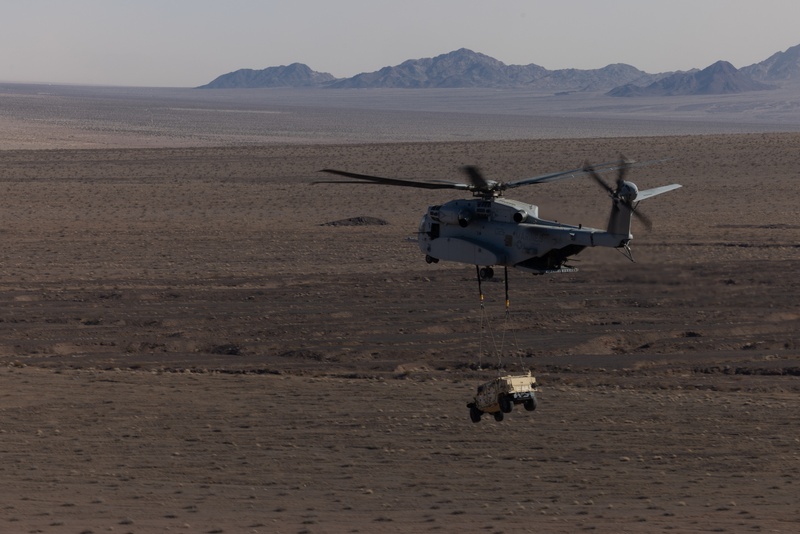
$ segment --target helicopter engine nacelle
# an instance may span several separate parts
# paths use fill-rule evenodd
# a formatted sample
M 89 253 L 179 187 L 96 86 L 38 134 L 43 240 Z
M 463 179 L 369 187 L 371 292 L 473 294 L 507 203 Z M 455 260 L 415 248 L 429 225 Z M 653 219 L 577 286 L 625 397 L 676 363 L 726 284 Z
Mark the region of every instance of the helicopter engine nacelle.
M 466 227 L 473 219 L 473 214 L 470 210 L 454 206 L 450 207 L 446 206 L 441 206 L 434 210 L 432 208 L 429 212 L 433 219 L 444 224 L 456 224 L 462 227 Z
M 525 221 L 528 217 L 528 215 L 527 211 L 523 210 L 518 210 L 520 211 L 515 212 L 513 216 L 513 221 L 516 223 L 521 223 Z

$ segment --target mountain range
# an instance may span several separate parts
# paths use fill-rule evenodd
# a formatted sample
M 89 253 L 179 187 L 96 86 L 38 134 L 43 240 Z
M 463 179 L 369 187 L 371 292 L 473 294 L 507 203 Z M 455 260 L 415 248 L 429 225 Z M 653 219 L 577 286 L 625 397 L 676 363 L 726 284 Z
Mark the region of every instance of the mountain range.
M 522 65 L 509 65 L 488 56 L 464 48 L 431 58 L 408 60 L 396 66 L 388 66 L 374 72 L 364 73 L 348 78 L 336 78 L 328 73 L 317 72 L 302 63 L 266 68 L 261 70 L 241 69 L 218 77 L 200 88 L 206 89 L 237 88 L 312 87 L 338 89 L 347 88 L 484 88 L 542 90 L 557 92 L 592 91 L 603 92 L 610 96 L 662 96 L 735 93 L 771 89 L 788 82 L 800 81 L 800 44 L 785 51 L 774 54 L 762 62 L 738 69 L 726 61 L 719 61 L 702 70 L 649 74 L 630 65 L 618 63 L 598 69 L 571 69 L 549 70 L 536 64 Z
M 316 72 L 306 65 L 299 63 L 294 63 L 290 65 L 271 67 L 260 70 L 242 69 L 220 76 L 210 83 L 200 88 L 257 88 L 280 87 L 319 87 L 336 81 L 335 77 L 327 73 Z
M 756 81 L 752 77 L 725 61 L 719 61 L 706 68 L 698 71 L 674 73 L 643 87 L 635 84 L 626 84 L 611 90 L 606 94 L 610 96 L 664 96 L 726 94 L 762 90 L 773 89 L 777 86 Z

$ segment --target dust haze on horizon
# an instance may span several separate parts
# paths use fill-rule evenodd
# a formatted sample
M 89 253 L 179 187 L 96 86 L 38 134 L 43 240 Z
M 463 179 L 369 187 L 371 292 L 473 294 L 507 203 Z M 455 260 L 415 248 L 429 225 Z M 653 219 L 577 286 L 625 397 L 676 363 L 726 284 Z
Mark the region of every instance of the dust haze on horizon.
M 224 3 L 208 0 L 143 1 L 126 3 L 97 0 L 43 0 L 5 5 L 0 42 L 0 81 L 155 87 L 194 87 L 209 82 L 217 76 L 243 68 L 260 69 L 299 62 L 337 77 L 348 77 L 419 58 L 432 57 L 465 47 L 508 64 L 523 65 L 534 63 L 551 70 L 565 68 L 591 69 L 624 62 L 651 73 L 703 68 L 718 60 L 727 60 L 740 69 L 800 43 L 795 21 L 800 20 L 800 3 L 783 0 L 676 0 L 658 3 L 627 0 L 547 2 L 543 1 L 409 0 L 392 4 L 364 0 L 269 2 L 234 0 Z

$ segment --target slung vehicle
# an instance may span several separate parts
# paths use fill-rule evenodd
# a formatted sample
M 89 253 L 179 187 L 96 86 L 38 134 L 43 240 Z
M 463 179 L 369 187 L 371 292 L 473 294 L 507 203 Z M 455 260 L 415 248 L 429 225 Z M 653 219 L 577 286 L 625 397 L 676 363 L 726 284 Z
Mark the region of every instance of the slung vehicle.
M 505 413 L 511 413 L 515 405 L 522 404 L 527 411 L 534 411 L 537 406 L 537 400 L 535 394 L 537 387 L 536 380 L 529 371 L 527 375 L 508 375 L 500 377 L 479 386 L 473 401 L 467 404 L 470 411 L 470 419 L 475 423 L 479 422 L 484 413 L 491 413 L 496 421 L 502 421 Z

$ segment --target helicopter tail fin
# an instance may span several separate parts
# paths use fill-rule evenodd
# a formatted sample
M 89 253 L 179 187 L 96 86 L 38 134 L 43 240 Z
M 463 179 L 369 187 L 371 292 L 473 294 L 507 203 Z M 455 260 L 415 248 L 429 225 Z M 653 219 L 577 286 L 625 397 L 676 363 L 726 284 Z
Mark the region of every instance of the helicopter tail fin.
M 669 191 L 682 187 L 682 185 L 678 184 L 671 184 L 669 185 L 661 186 L 654 188 L 638 191 L 637 195 L 635 200 L 638 202 Z
M 608 233 L 621 236 L 625 236 L 624 239 L 628 240 L 632 238 L 631 231 L 633 210 L 633 206 L 627 203 L 622 202 L 615 200 L 612 205 L 612 208 L 607 228 Z

